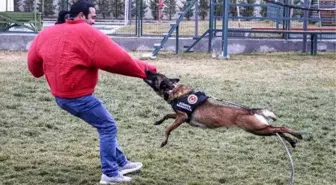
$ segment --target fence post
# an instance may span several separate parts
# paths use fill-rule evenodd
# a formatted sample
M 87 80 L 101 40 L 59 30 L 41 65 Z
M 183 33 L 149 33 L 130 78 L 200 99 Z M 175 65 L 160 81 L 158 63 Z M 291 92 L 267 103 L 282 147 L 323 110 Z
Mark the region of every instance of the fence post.
M 125 0 L 124 15 L 124 26 L 129 25 L 129 10 L 130 6 L 129 8 L 130 2 L 129 4 L 130 0 Z
M 288 30 L 288 17 L 289 19 L 288 15 L 288 12 L 289 8 L 287 7 L 283 7 L 283 18 L 284 16 L 283 25 L 283 30 Z M 284 37 L 287 41 L 288 38 L 288 35 L 290 34 L 285 33 L 284 36 Z M 284 0 L 284 4 L 288 4 L 288 0 Z
M 179 25 L 177 25 L 176 28 L 176 49 L 175 53 L 178 54 L 179 52 Z
M 303 30 L 306 31 L 308 27 L 308 11 L 306 10 L 304 10 L 304 19 L 303 26 Z M 303 48 L 302 52 L 307 52 L 307 34 L 303 34 Z M 307 6 L 308 8 L 309 0 L 304 0 L 304 5 L 305 9 Z
M 213 0 L 210 0 L 210 9 L 209 24 L 209 31 L 208 36 L 209 34 L 208 45 L 208 53 L 210 53 L 212 49 L 212 44 L 213 30 L 214 12 L 213 8 L 214 10 Z
M 194 12 L 195 20 L 195 37 L 198 36 L 198 20 L 199 22 L 198 17 L 199 8 L 198 5 L 198 1 L 196 1 L 195 6 L 195 14 Z
M 42 0 L 42 6 L 41 4 L 42 10 L 40 10 L 41 12 L 41 18 L 43 21 L 44 15 L 45 7 L 44 9 L 45 4 L 45 0 Z
M 143 0 L 140 0 L 140 36 L 144 35 L 143 34 Z
M 142 0 L 138 0 L 137 2 L 136 0 L 136 24 L 135 29 L 137 38 L 138 37 L 140 37 L 141 33 L 140 29 L 140 25 L 141 13 L 140 8 L 141 8 L 140 4 L 142 3 Z
M 61 3 L 61 9 L 64 10 L 68 10 L 68 0 L 62 0 Z
M 138 1 L 136 1 L 135 8 L 135 35 L 138 36 Z
M 229 12 L 229 7 L 230 1 L 228 0 L 223 0 L 223 15 L 224 17 L 222 21 L 222 54 L 221 54 L 224 59 L 229 59 L 228 50 L 228 30 Z

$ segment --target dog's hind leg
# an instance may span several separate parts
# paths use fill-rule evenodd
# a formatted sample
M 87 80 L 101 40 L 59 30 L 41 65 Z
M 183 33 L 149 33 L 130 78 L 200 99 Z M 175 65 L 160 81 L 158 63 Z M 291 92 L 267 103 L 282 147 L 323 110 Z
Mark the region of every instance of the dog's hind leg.
M 285 127 L 281 127 L 269 125 L 269 124 L 266 119 L 263 116 L 256 114 L 253 116 L 245 116 L 240 119 L 237 125 L 238 126 L 243 129 L 249 132 L 257 135 L 266 136 L 271 136 L 276 134 L 277 132 L 282 137 L 285 139 L 294 147 L 296 142 L 290 138 L 284 135 L 286 133 L 291 135 L 299 139 L 302 139 L 302 135 L 298 132 Z
M 176 113 L 172 113 L 170 114 L 165 115 L 162 119 L 161 119 L 155 122 L 154 125 L 158 125 L 162 124 L 165 120 L 170 119 L 176 119 L 177 115 Z
M 168 127 L 165 132 L 165 140 L 161 143 L 161 147 L 165 146 L 167 144 L 169 136 L 172 131 L 178 127 L 184 122 L 186 121 L 188 117 L 185 113 L 181 113 L 181 114 L 176 115 L 176 118 L 173 124 Z
M 269 125 L 268 129 L 275 134 L 276 133 L 286 133 L 291 135 L 299 139 L 302 139 L 302 135 L 300 133 L 285 127 L 277 127 L 270 125 Z
M 297 141 L 287 136 L 282 133 L 278 133 L 280 136 L 290 143 L 293 148 L 297 147 L 296 146 Z
M 276 133 L 286 133 L 292 135 L 297 138 L 300 139 L 302 139 L 302 135 L 300 133 L 293 130 L 289 129 L 285 127 L 278 127 L 270 125 L 267 125 L 267 126 L 260 130 L 257 130 L 253 132 L 254 134 L 254 132 L 258 133 L 262 135 L 264 134 L 265 135 L 274 135 Z
M 299 133 L 295 131 L 289 129 L 285 127 L 277 127 L 269 125 L 266 126 L 260 129 L 254 130 L 249 130 L 247 131 L 257 135 L 268 136 L 274 135 L 277 133 L 283 138 L 289 142 L 294 149 L 296 145 L 296 141 L 295 141 L 287 136 L 284 135 L 284 133 L 287 133 L 292 135 L 298 138 L 298 139 L 302 139 L 302 135 Z

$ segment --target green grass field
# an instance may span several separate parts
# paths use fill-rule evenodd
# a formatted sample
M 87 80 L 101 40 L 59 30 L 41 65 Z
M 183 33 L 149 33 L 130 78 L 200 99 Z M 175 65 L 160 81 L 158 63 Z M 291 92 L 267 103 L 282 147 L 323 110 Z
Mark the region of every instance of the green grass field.
M 170 77 L 177 77 L 181 79 L 181 83 L 190 85 L 199 90 L 204 90 L 207 94 L 230 101 L 238 102 L 251 107 L 266 107 L 274 111 L 279 118 L 273 125 L 283 125 L 301 131 L 304 135 L 304 139 L 298 143 L 297 148 L 291 150 L 295 166 L 295 185 L 336 185 L 336 119 L 335 115 L 336 73 L 336 53 L 320 53 L 316 56 L 299 53 L 279 53 L 232 55 L 230 60 L 221 61 L 212 59 L 209 54 L 199 53 L 185 54 L 178 56 L 166 53 L 160 55 L 158 59 L 151 62 L 157 66 L 159 71 Z M 211 130 L 195 128 L 185 124 L 172 133 L 167 147 L 159 148 L 161 142 L 164 138 L 164 129 L 173 122 L 170 120 L 159 126 L 154 126 L 153 123 L 167 113 L 171 112 L 170 106 L 158 96 L 140 79 L 133 78 L 101 72 L 99 84 L 96 89 L 96 96 L 102 100 L 118 122 L 118 138 L 121 146 L 130 159 L 143 162 L 144 166 L 140 173 L 130 175 L 135 180 L 132 184 L 143 185 L 286 185 L 290 175 L 288 159 L 283 147 L 277 137 L 261 137 L 236 129 L 223 129 Z M 25 52 L 16 52 L 0 51 L 0 185 L 55 185 L 59 184 L 80 185 L 98 184 L 101 175 L 97 132 L 92 127 L 57 107 L 44 79 L 34 79 L 27 70 Z M 135 57 L 141 57 L 141 52 L 130 53 Z

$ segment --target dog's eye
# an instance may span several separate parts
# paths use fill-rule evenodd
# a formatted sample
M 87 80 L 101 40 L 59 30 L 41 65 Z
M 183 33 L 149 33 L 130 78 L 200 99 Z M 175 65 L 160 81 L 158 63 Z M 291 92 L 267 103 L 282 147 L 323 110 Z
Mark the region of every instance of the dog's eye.
M 165 101 L 166 99 L 166 102 L 169 98 L 169 94 L 165 93 L 163 96 Z
M 160 84 L 160 89 L 165 89 L 169 87 L 167 84 L 163 83 Z

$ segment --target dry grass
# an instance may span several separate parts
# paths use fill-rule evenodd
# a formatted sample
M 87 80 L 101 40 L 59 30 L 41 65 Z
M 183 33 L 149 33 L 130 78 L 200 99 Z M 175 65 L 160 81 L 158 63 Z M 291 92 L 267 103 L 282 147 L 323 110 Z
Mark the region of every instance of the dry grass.
M 287 126 L 304 133 L 304 138 L 292 152 L 295 165 L 295 185 L 336 185 L 335 173 L 336 167 L 336 119 L 335 115 L 336 89 L 336 57 L 334 53 L 321 53 L 317 56 L 313 56 L 296 53 L 278 53 L 233 55 L 231 60 L 220 61 L 211 59 L 209 54 L 203 53 L 184 54 L 177 56 L 164 52 L 158 59 L 151 62 L 157 66 L 159 71 L 171 77 L 179 77 L 182 83 L 190 85 L 211 95 L 231 101 L 239 102 L 248 106 L 271 108 L 280 119 L 273 124 Z M 96 89 L 96 94 L 105 104 L 117 120 L 119 129 L 118 139 L 129 159 L 143 161 L 144 167 L 140 173 L 132 175 L 135 185 L 218 185 L 222 184 L 235 185 L 286 185 L 289 175 L 289 165 L 285 152 L 276 137 L 261 137 L 252 135 L 241 130 L 231 129 L 204 130 L 184 125 L 172 133 L 169 144 L 164 148 L 158 148 L 164 136 L 164 130 L 172 121 L 154 127 L 154 122 L 166 113 L 171 111 L 170 106 L 154 93 L 142 80 L 100 72 L 100 81 Z M 9 185 L 28 184 L 32 185 L 43 184 L 53 185 L 64 184 L 98 184 L 100 173 L 97 133 L 93 128 L 58 108 L 50 94 L 44 79 L 34 79 L 27 70 L 25 52 L 0 52 L 0 184 Z M 143 53 L 135 52 L 132 56 L 139 57 Z

